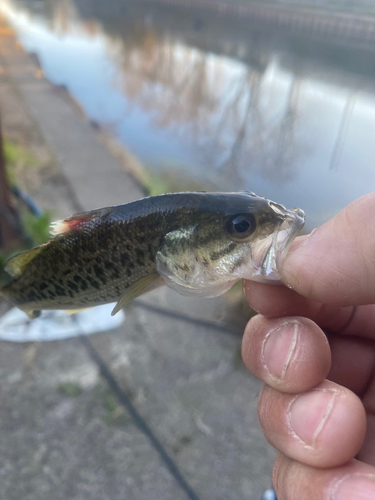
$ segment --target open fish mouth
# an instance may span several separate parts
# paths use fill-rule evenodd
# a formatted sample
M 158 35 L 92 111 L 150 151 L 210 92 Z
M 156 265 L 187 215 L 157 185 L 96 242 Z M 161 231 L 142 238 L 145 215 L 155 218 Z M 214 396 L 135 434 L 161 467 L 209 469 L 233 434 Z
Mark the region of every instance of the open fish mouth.
M 305 214 L 303 210 L 296 208 L 288 210 L 281 205 L 270 202 L 270 205 L 276 213 L 280 213 L 281 219 L 279 226 L 273 234 L 271 243 L 265 253 L 260 268 L 260 274 L 263 279 L 268 281 L 271 280 L 280 281 L 280 271 L 282 263 L 289 249 L 291 244 L 303 227 L 305 222 Z

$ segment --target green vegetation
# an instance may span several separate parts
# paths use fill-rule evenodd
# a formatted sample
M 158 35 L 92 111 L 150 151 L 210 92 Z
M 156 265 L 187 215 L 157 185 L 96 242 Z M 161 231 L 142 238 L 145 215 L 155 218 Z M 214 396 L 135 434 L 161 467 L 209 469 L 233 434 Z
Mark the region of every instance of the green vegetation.
M 32 168 L 38 165 L 38 161 L 34 155 L 26 148 L 8 139 L 3 139 L 3 149 L 7 172 L 8 181 L 11 186 L 18 183 L 17 175 L 17 171 L 21 168 Z
M 49 212 L 45 212 L 41 215 L 33 215 L 22 201 L 18 201 L 17 206 L 26 240 L 24 246 L 16 251 L 9 254 L 0 253 L 0 270 L 3 268 L 7 260 L 21 251 L 27 250 L 30 247 L 42 244 L 50 239 L 49 228 L 51 221 L 53 215 Z M 40 166 L 36 157 L 26 148 L 8 139 L 3 139 L 3 146 L 6 169 L 7 179 L 10 186 L 20 186 L 25 171 Z
M 82 394 L 82 388 L 78 382 L 68 381 L 60 384 L 59 383 L 58 390 L 64 395 L 70 397 L 77 397 Z
M 51 212 L 45 211 L 41 216 L 37 216 L 29 212 L 23 211 L 21 217 L 23 224 L 24 229 L 26 233 L 30 236 L 33 242 L 33 245 L 39 245 L 49 240 L 50 236 Z
M 125 413 L 123 407 L 119 405 L 117 400 L 113 394 L 107 393 L 104 398 L 103 406 L 105 410 L 105 414 L 102 418 L 103 422 L 109 425 L 127 425 L 133 423 L 133 419 Z
M 160 195 L 158 194 L 189 191 L 212 191 L 212 187 L 208 183 L 204 184 L 193 179 L 192 178 L 184 177 L 179 169 L 169 169 L 163 170 L 159 173 L 148 172 L 144 177 L 143 184 L 146 191 L 149 196 Z

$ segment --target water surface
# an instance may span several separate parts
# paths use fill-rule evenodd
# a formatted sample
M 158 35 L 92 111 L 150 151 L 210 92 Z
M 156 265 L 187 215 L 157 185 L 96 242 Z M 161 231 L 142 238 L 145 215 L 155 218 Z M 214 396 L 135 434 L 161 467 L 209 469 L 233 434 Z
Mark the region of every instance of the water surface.
M 124 1 L 64 0 L 12 1 L 1 1 L 2 9 L 16 30 L 25 48 L 38 54 L 46 77 L 58 85 L 65 85 L 82 105 L 89 118 L 100 124 L 143 161 L 152 172 L 172 180 L 176 187 L 201 186 L 205 188 L 227 190 L 251 190 L 289 206 L 301 206 L 306 212 L 308 230 L 325 221 L 354 199 L 375 189 L 375 52 L 363 49 L 271 32 L 265 27 L 205 14 L 159 7 L 149 7 Z

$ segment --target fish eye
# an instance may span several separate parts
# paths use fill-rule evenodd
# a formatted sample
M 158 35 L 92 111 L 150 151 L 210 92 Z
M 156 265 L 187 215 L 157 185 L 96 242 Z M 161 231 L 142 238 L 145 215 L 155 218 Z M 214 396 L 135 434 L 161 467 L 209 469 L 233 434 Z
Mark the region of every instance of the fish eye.
M 254 232 L 256 228 L 256 224 L 255 219 L 252 214 L 237 214 L 229 220 L 228 224 L 226 229 L 230 238 L 234 240 L 243 240 L 247 238 Z

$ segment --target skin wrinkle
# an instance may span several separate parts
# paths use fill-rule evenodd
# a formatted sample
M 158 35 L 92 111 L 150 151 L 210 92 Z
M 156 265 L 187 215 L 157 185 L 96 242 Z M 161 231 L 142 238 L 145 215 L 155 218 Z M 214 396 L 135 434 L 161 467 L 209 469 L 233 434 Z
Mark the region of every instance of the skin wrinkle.
M 282 488 L 283 490 L 282 484 L 284 481 L 286 477 L 290 478 L 289 470 L 291 466 L 289 461 L 286 466 L 282 467 L 281 465 L 282 461 L 282 457 L 281 453 L 279 453 L 276 458 L 273 468 L 272 475 L 272 483 L 274 486 L 276 492 L 279 492 Z M 280 473 L 281 469 L 283 469 L 283 473 Z
M 368 345 L 370 349 L 374 349 L 373 343 L 368 340 L 369 339 L 359 337 L 351 332 L 352 325 L 356 322 L 359 309 L 356 305 L 352 309 L 351 315 L 346 323 L 343 327 L 339 329 L 335 329 L 331 330 L 331 335 L 338 336 L 343 335 L 349 337 L 347 338 L 353 337 L 354 342 L 360 342 Z M 366 383 L 364 388 L 359 395 L 360 396 L 365 407 L 367 413 L 375 413 L 375 406 L 373 412 L 367 407 L 366 402 L 366 393 L 370 390 L 372 383 L 375 379 L 375 363 L 373 363 L 373 366 Z
M 316 232 L 318 228 L 314 228 L 311 232 L 310 234 L 301 236 L 296 239 L 294 243 L 292 243 L 291 247 L 288 252 L 288 255 L 291 255 L 299 251 L 299 249 L 306 245 L 310 241 L 312 237 Z
M 282 279 L 284 280 L 296 291 L 302 287 L 298 285 L 298 280 L 294 276 L 305 275 L 307 274 L 314 279 L 305 278 L 304 280 L 307 284 L 302 295 L 311 300 L 317 300 L 313 297 L 316 295 L 316 283 L 321 283 L 324 292 L 327 287 L 327 281 L 329 280 L 331 286 L 333 281 L 337 282 L 337 277 L 340 284 L 335 286 L 340 289 L 350 289 L 353 284 L 358 288 L 359 281 L 357 277 L 349 276 L 337 269 L 334 265 L 324 262 L 324 266 L 331 272 L 327 280 L 327 272 L 320 276 L 316 274 L 316 269 L 322 268 L 322 261 L 321 256 L 310 255 L 310 261 L 306 262 L 304 259 L 303 264 L 306 271 L 300 272 L 301 264 L 295 266 L 295 270 L 292 275 L 284 271 Z M 345 304 L 349 295 L 349 293 L 343 296 L 338 304 L 335 299 L 328 302 L 336 305 Z
M 354 240 L 356 244 L 356 255 L 360 257 L 361 265 L 365 267 L 366 272 L 363 277 L 366 279 L 366 290 L 372 290 L 372 295 L 375 295 L 375 287 L 374 283 L 375 273 L 375 258 L 374 254 L 375 238 L 375 232 L 367 230 L 366 233 L 366 245 L 363 245 L 363 234 L 356 235 Z M 371 196 L 363 197 L 359 203 L 357 203 L 357 211 L 364 204 L 370 203 L 373 204 L 375 197 L 373 192 Z M 350 216 L 350 211 L 346 209 L 344 211 L 345 218 L 347 222 L 353 229 L 353 233 L 354 235 L 358 225 L 351 221 Z M 364 269 L 360 265 L 360 269 Z M 370 237 L 374 234 L 373 238 Z
M 357 311 L 358 311 L 358 306 L 353 306 L 351 313 L 346 323 L 340 328 L 336 330 L 334 330 L 335 333 L 345 335 L 345 330 L 350 330 L 350 327 L 353 323 L 355 319 Z
M 322 329 L 331 334 L 337 334 L 370 340 L 373 341 L 375 337 L 373 325 L 375 321 L 375 304 L 371 304 L 360 306 L 347 306 L 339 308 L 335 306 L 327 306 L 322 304 L 318 310 L 312 315 L 307 316 L 318 324 Z
M 337 276 L 342 279 L 340 279 L 340 287 L 338 287 L 342 289 L 350 287 L 350 283 L 352 283 L 357 287 L 359 283 L 358 277 L 353 277 L 349 276 L 344 272 L 341 271 L 335 267 L 335 265 L 330 264 L 326 262 L 325 261 L 325 265 L 332 273 L 332 274 Z M 325 277 L 317 278 L 317 281 L 326 285 L 327 279 L 326 275 L 323 276 Z M 335 279 L 335 276 L 329 276 L 329 280 L 331 283 L 331 280 Z M 321 263 L 321 259 L 318 257 L 315 258 Z M 345 282 L 349 280 L 349 284 Z M 345 287 L 342 285 L 345 284 Z
M 285 264 L 281 270 L 281 279 L 284 284 L 289 288 L 296 291 L 298 294 L 298 289 L 301 288 L 299 284 L 299 276 L 303 275 L 303 268 L 306 262 L 302 261 L 302 263 L 298 262 L 294 264 L 294 269 L 292 273 L 285 270 Z M 312 282 L 308 280 L 308 288 L 307 286 L 305 292 L 303 295 L 308 298 L 312 295 L 313 289 Z
M 281 453 L 279 453 L 276 458 L 273 469 L 272 476 L 272 482 L 276 492 L 279 496 L 283 492 L 287 492 L 287 496 L 282 497 L 285 499 L 288 498 L 294 498 L 294 491 L 298 492 L 298 485 L 296 484 L 298 479 L 298 472 L 296 475 L 294 464 L 292 460 L 285 460 L 285 456 Z M 279 499 L 282 500 L 282 498 L 278 496 Z
M 302 440 L 298 435 L 293 429 L 291 423 L 291 410 L 294 403 L 302 394 L 299 394 L 291 400 L 287 408 L 286 417 L 286 421 L 288 429 L 292 436 L 299 441 L 303 445 L 305 449 L 314 450 L 314 447 L 316 440 L 321 432 L 331 413 L 334 406 L 334 401 L 340 392 L 336 389 L 332 388 L 328 389 L 325 388 L 321 389 L 312 389 L 312 391 L 328 392 L 332 392 L 332 397 L 325 413 L 313 436 L 313 440 L 311 445 Z
M 283 265 L 281 269 L 281 279 L 287 287 L 293 290 L 298 288 L 298 280 L 295 279 L 294 276 L 299 276 L 303 267 L 303 263 L 295 266 L 295 272 L 291 274 L 285 270 L 285 266 Z M 293 243 L 288 253 L 284 260 L 284 264 L 287 258 L 291 255 L 297 254 L 299 250 L 311 241 L 311 238 L 316 235 L 316 233 L 319 228 L 314 228 L 310 234 L 306 236 L 302 236 Z M 312 290 L 310 290 L 307 296 L 309 296 Z M 301 244 L 300 239 L 304 238 Z
M 267 417 L 269 409 L 269 406 L 267 402 L 265 405 L 264 401 L 268 402 L 269 398 L 269 397 L 266 392 L 266 396 L 264 396 L 265 391 L 267 386 L 263 385 L 260 391 L 258 400 L 263 403 L 258 404 L 257 413 L 258 411 L 258 418 L 259 420 L 264 422 L 263 427 L 263 433 L 268 430 L 271 435 L 272 433 L 272 427 L 270 426 L 267 427 L 267 422 L 268 424 L 269 420 Z
M 286 371 L 288 368 L 294 353 L 298 340 L 298 326 L 299 326 L 297 321 L 293 321 L 294 325 L 293 332 L 293 336 L 292 341 L 290 345 L 285 363 L 280 378 L 283 380 L 285 377 Z
M 327 490 L 327 500 L 336 500 L 337 498 L 337 493 L 340 486 L 344 481 L 350 477 L 361 477 L 375 481 L 375 475 L 373 474 L 355 473 L 348 473 L 338 479 L 333 480 Z
M 279 500 L 305 500 L 307 497 L 315 500 L 337 500 L 337 497 L 331 495 L 336 494 L 342 482 L 350 477 L 356 478 L 356 476 L 362 477 L 366 480 L 375 480 L 375 476 L 368 465 L 361 463 L 353 458 L 346 464 L 337 468 L 329 469 L 322 471 L 312 467 L 301 464 L 281 453 L 279 453 L 275 461 L 272 476 L 272 480 L 277 496 Z M 358 500 L 354 496 L 352 500 Z
M 294 268 L 291 274 L 283 267 L 281 271 L 282 275 L 282 279 L 288 287 L 298 290 L 298 276 L 306 276 L 307 273 L 311 278 L 307 281 L 308 286 L 304 291 L 303 295 L 308 298 L 312 297 L 316 289 L 316 283 L 322 283 L 325 291 L 327 282 L 327 275 L 326 271 L 322 276 L 316 276 L 316 269 L 322 269 L 322 256 L 311 253 L 308 259 L 303 259 L 302 264 L 294 263 Z M 356 265 L 349 275 L 345 272 L 340 271 L 337 267 L 335 263 L 331 264 L 324 259 L 324 265 L 330 272 L 329 281 L 338 280 L 341 285 L 340 289 L 348 289 L 354 284 L 356 289 L 364 281 L 358 277 L 363 274 L 356 271 L 357 268 L 362 269 L 358 262 L 358 255 L 362 256 L 361 260 L 364 259 L 363 251 L 358 253 L 358 243 L 356 238 L 353 243 L 355 247 L 352 251 L 349 247 L 349 252 L 355 256 L 351 260 Z M 337 234 L 337 238 L 331 237 L 332 242 L 341 238 L 339 227 L 343 224 L 338 220 L 333 220 L 321 227 L 313 231 L 295 250 L 291 250 L 285 260 L 285 263 L 290 255 L 295 255 L 297 259 L 299 250 L 307 244 L 311 242 L 311 236 L 320 234 L 322 228 L 325 228 L 324 232 L 330 232 L 334 235 Z M 367 272 L 366 277 L 368 279 L 369 275 L 374 273 Z M 370 289 L 375 287 L 373 285 Z
M 355 288 L 359 290 L 366 290 L 366 298 L 369 294 L 373 297 L 375 293 L 374 280 L 375 259 L 373 255 L 366 255 L 366 249 L 368 246 L 373 254 L 373 246 L 371 249 L 371 244 L 367 241 L 365 247 L 361 239 L 357 239 L 353 242 L 354 248 L 347 248 L 345 259 L 351 264 L 349 269 L 346 269 L 346 278 L 355 284 Z M 349 270 L 351 275 L 348 274 Z
M 248 342 L 244 345 L 246 345 L 246 348 L 243 355 L 242 356 L 243 359 L 250 359 L 250 357 L 252 350 L 254 340 L 254 336 L 250 336 L 250 342 Z M 243 342 L 242 345 L 243 346 Z M 243 347 L 241 348 L 243 349 Z
M 367 427 L 366 436 L 363 444 L 356 457 L 355 458 L 360 461 L 365 463 L 371 466 L 375 466 L 375 459 L 373 449 L 374 449 L 375 431 L 375 413 L 367 412 Z
M 375 417 L 375 405 L 373 402 L 373 398 L 369 398 L 367 397 L 367 393 L 371 391 L 372 387 L 372 384 L 375 380 L 375 364 L 374 362 L 373 368 L 370 375 L 368 380 L 364 391 L 361 400 L 364 406 L 366 413 L 367 414 L 374 415 Z
M 367 290 L 372 290 L 372 295 L 375 295 L 374 278 L 375 261 L 374 256 L 365 255 L 367 254 L 363 250 L 356 255 L 360 255 L 362 260 L 360 268 L 361 269 L 365 268 L 366 272 L 364 276 L 366 280 L 366 285 L 364 288 Z
M 260 356 L 262 366 L 264 369 L 274 381 L 279 382 L 283 381 L 287 369 L 289 365 L 293 355 L 295 348 L 297 344 L 298 336 L 298 329 L 299 323 L 295 320 L 290 321 L 286 321 L 280 324 L 276 327 L 270 330 L 264 338 L 262 342 L 261 353 L 261 358 Z M 265 361 L 265 348 L 267 341 L 271 335 L 289 325 L 294 325 L 294 331 L 292 341 L 288 351 L 287 355 L 282 372 L 280 377 L 274 376 L 269 370 L 267 365 Z

